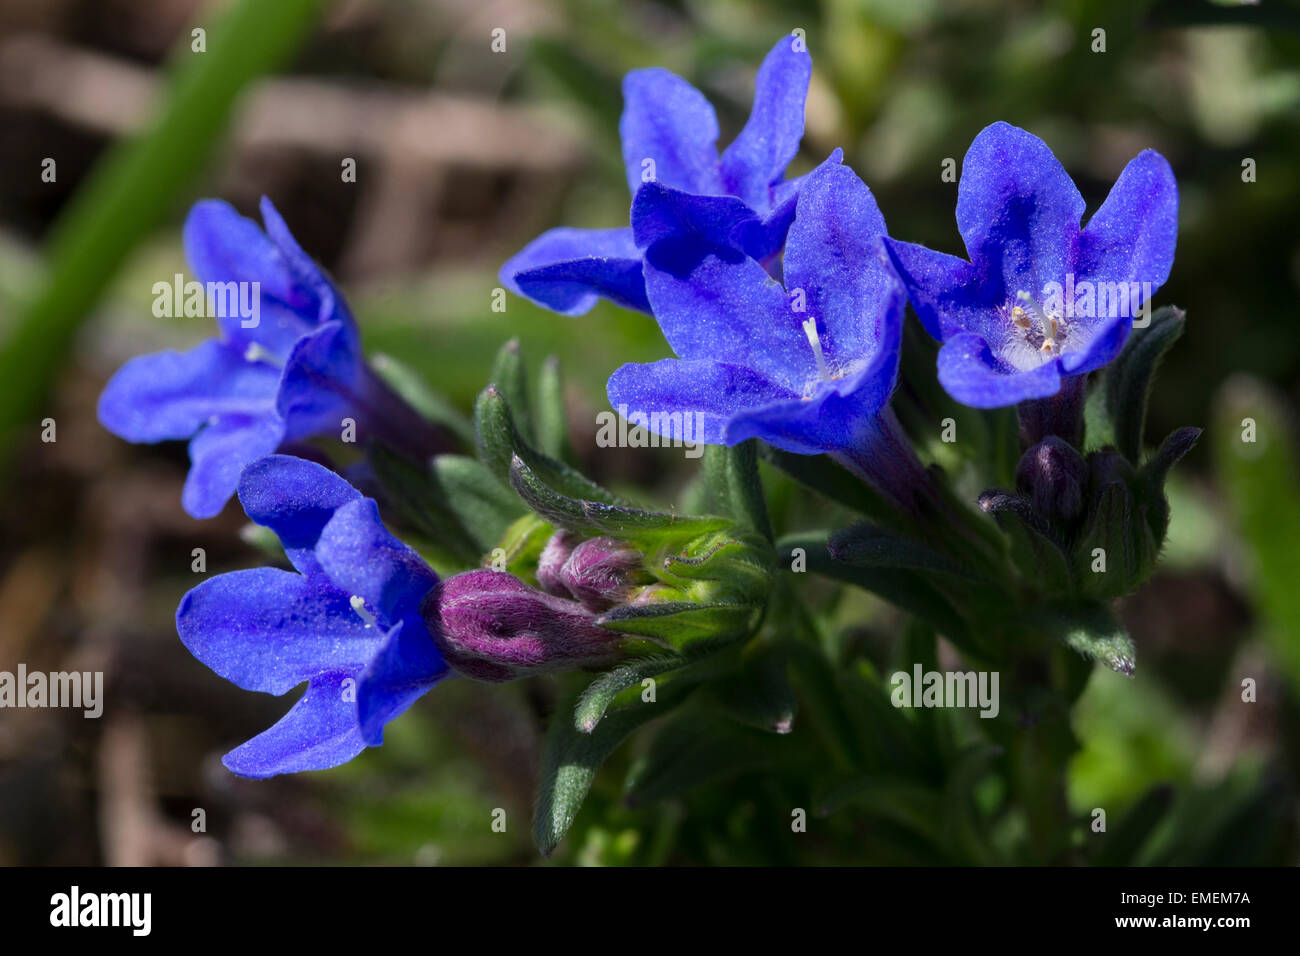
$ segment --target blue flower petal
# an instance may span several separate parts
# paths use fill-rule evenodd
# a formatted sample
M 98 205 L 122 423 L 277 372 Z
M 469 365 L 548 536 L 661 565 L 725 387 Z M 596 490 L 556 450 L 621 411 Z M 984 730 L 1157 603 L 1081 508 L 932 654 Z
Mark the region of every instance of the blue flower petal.
M 899 282 L 886 260 L 881 240 L 886 233 L 885 221 L 869 188 L 845 165 L 824 166 L 806 179 L 799 196 L 797 214 L 789 236 L 784 262 L 786 294 L 804 290 L 807 319 L 816 319 L 820 344 L 832 375 L 857 369 L 863 358 L 875 354 L 889 328 L 900 324 L 902 303 Z M 891 301 L 898 305 L 894 312 L 882 307 Z
M 349 594 L 362 598 L 368 611 L 390 626 L 418 612 L 420 602 L 439 579 L 418 554 L 387 531 L 380 518 L 377 504 L 373 499 L 361 498 L 341 506 L 322 531 L 314 551 L 322 569 L 335 586 Z
M 780 253 L 785 246 L 789 230 L 795 219 L 800 189 L 808 177 L 826 167 L 842 164 L 842 149 L 836 148 L 824 162 L 805 175 L 778 183 L 772 190 L 772 209 L 763 219 L 759 227 L 749 229 L 745 234 L 741 249 L 761 263 Z
M 780 40 L 767 55 L 757 74 L 754 99 L 750 117 L 739 135 L 722 154 L 721 165 L 724 186 L 728 192 L 740 197 L 754 209 L 763 212 L 770 208 L 772 201 L 770 187 L 780 180 L 786 168 L 796 155 L 803 135 L 805 102 L 812 69 L 811 57 L 800 38 L 788 34 Z
M 645 271 L 648 295 L 655 317 L 674 352 L 682 359 L 710 360 L 754 369 L 797 396 L 817 373 L 816 359 L 797 315 L 791 311 L 784 288 L 770 278 L 758 262 L 739 253 L 712 249 L 690 240 L 662 240 L 648 250 Z
M 225 755 L 222 762 L 232 772 L 246 777 L 263 778 L 280 774 L 331 768 L 347 762 L 359 754 L 366 746 L 358 724 L 356 706 L 349 698 L 356 692 L 343 684 L 345 675 L 329 674 L 313 680 L 304 695 L 282 719 L 266 731 Z
M 1145 150 L 1127 164 L 1103 204 L 1092 216 L 1079 239 L 1076 262 L 1077 281 L 1106 282 L 1149 282 L 1153 293 L 1165 282 L 1172 267 L 1178 232 L 1178 189 L 1172 170 L 1163 156 L 1152 150 Z
M 259 325 L 245 329 L 239 316 L 217 318 L 226 339 L 242 345 L 255 342 L 280 358 L 286 357 L 296 339 L 325 319 L 336 318 L 337 297 L 323 298 L 322 289 L 327 285 L 313 264 L 309 276 L 302 275 L 301 251 L 295 243 L 288 253 L 262 231 L 255 222 L 239 215 L 228 203 L 218 200 L 205 200 L 194 204 L 184 225 L 183 240 L 192 271 L 202 283 L 259 282 Z
M 745 230 L 760 225 L 760 221 L 752 209 L 735 196 L 700 196 L 652 182 L 644 185 L 635 193 L 631 209 L 631 219 L 634 238 L 638 247 L 645 248 L 660 240 L 670 238 L 680 239 L 693 238 L 705 244 L 728 248 L 744 248 Z
M 1082 197 L 1057 158 L 1042 140 L 1024 130 L 999 121 L 980 132 L 965 156 L 959 185 L 956 212 L 958 226 L 971 259 L 979 269 L 999 275 L 1011 296 L 1022 290 L 1039 296 L 1046 282 L 1064 283 L 1085 205 Z
M 719 194 L 723 192 L 716 145 L 719 129 L 714 109 L 702 93 L 686 81 L 661 67 L 628 72 L 623 81 L 624 108 L 619 127 L 629 191 L 634 195 L 644 182 L 655 180 L 671 187 L 699 194 Z
M 704 360 L 665 359 L 649 364 L 626 364 L 614 372 L 607 384 L 607 395 L 612 406 L 630 416 L 645 415 L 647 429 L 657 423 L 664 427 L 653 430 L 669 439 L 727 445 L 726 432 L 729 420 L 746 409 L 782 401 L 797 400 L 798 396 L 751 369 L 740 365 Z M 665 430 L 681 429 L 679 434 L 664 434 Z M 662 417 L 676 413 L 676 420 Z M 693 416 L 688 425 L 683 415 Z
M 251 520 L 275 532 L 291 562 L 299 571 L 308 576 L 324 575 L 313 552 L 322 531 L 340 507 L 361 498 L 360 493 L 341 477 L 321 464 L 286 455 L 270 455 L 248 466 L 241 475 L 238 490 L 241 505 Z
M 964 259 L 887 237 L 884 241 L 887 253 L 906 289 L 912 306 L 923 326 L 939 342 L 963 330 L 970 330 L 993 336 L 992 323 L 999 320 L 992 310 L 1005 301 L 1005 292 L 1000 277 L 985 275 Z
M 214 672 L 244 689 L 279 695 L 318 675 L 338 672 L 360 674 L 384 642 L 384 634 L 366 623 L 350 605 L 348 594 L 321 586 L 321 582 L 296 573 L 273 568 L 258 568 L 218 575 L 190 590 L 182 599 L 176 614 L 176 628 L 187 649 Z
M 626 227 L 614 229 L 557 228 L 545 232 L 504 264 L 500 271 L 500 279 L 507 288 L 548 308 L 565 315 L 580 315 L 590 310 L 601 296 L 627 308 L 649 313 L 642 276 L 641 253 L 633 240 L 632 229 Z
M 1104 366 L 1118 356 L 1132 328 L 1133 317 L 1120 315 L 1109 319 L 1101 320 L 1105 323 L 1097 330 L 1085 349 L 1067 352 L 1061 355 L 1058 359 L 1062 375 L 1076 375 L 1088 373 Z
M 331 321 L 298 339 L 285 363 L 276 403 L 277 411 L 286 423 L 286 441 L 329 432 L 339 434 L 343 417 L 361 415 L 361 410 L 353 407 L 365 366 L 356 341 L 345 322 Z
M 449 669 L 424 627 L 416 620 L 407 626 L 400 622 L 391 632 L 384 646 L 375 656 L 358 684 L 357 704 L 358 718 L 363 739 L 371 746 L 382 745 L 384 725 L 401 714 L 448 673 Z
M 213 517 L 221 511 L 238 486 L 241 473 L 246 466 L 276 450 L 283 438 L 284 423 L 277 415 L 271 413 L 260 417 L 244 416 L 224 416 L 203 429 L 190 441 L 189 450 L 191 465 L 182 493 L 182 507 L 195 518 Z
M 994 356 L 985 340 L 975 333 L 961 333 L 950 338 L 940 350 L 938 357 L 938 377 L 941 384 L 957 401 L 974 408 L 995 408 L 1015 404 L 1025 400 L 1053 396 L 1061 389 L 1061 376 L 1057 360 L 1050 360 L 1035 368 L 1025 371 L 1016 370 Z
M 264 363 L 247 361 L 239 349 L 211 339 L 183 353 L 171 350 L 132 358 L 111 378 L 98 402 L 98 418 L 106 429 L 131 442 L 154 442 L 189 438 L 215 416 L 229 414 L 256 416 L 273 413 L 279 370 Z

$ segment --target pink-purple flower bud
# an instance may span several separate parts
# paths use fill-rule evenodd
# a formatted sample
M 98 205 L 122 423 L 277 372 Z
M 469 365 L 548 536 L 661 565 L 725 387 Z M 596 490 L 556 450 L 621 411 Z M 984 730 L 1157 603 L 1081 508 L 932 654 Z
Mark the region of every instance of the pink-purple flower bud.
M 422 604 L 422 615 L 437 646 L 449 664 L 464 675 L 484 681 L 505 681 L 544 672 L 609 666 L 621 659 L 620 635 L 595 624 L 595 615 L 580 603 L 532 588 L 510 573 L 481 569 L 448 577 L 430 592 Z
M 652 580 L 644 571 L 644 557 L 640 552 L 624 543 L 607 536 L 583 540 L 566 531 L 558 531 L 548 542 L 539 559 L 537 575 L 539 584 L 547 593 L 577 600 L 593 611 L 599 612 L 629 600 L 634 588 Z

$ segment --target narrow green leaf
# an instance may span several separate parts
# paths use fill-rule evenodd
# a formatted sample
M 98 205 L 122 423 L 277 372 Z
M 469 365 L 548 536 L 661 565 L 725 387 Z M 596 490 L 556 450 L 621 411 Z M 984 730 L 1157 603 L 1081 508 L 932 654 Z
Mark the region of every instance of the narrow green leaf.
M 906 534 L 876 525 L 861 522 L 831 534 L 827 545 L 832 559 L 848 564 L 865 567 L 905 569 L 975 579 L 981 578 L 975 571 L 934 550 L 922 542 Z
M 636 729 L 655 718 L 668 714 L 694 691 L 697 685 L 687 680 L 662 683 L 653 702 L 643 702 L 639 696 L 625 707 L 610 711 L 591 733 L 582 733 L 567 716 L 576 711 L 578 700 L 576 696 L 561 704 L 548 729 L 541 757 L 541 770 L 534 814 L 534 839 L 542 854 L 549 857 L 571 826 L 590 788 L 596 772 L 614 750 Z
M 564 392 L 564 381 L 558 357 L 550 356 L 543 363 L 538 377 L 537 400 L 535 404 L 536 434 L 538 448 L 541 453 L 561 462 L 572 463 L 574 458 L 568 432 L 568 423 Z
M 1104 383 L 1107 411 L 1112 423 L 1117 448 L 1135 466 L 1141 458 L 1148 399 L 1156 368 L 1166 352 L 1182 334 L 1185 322 L 1185 313 L 1176 307 L 1167 306 L 1155 311 L 1148 328 L 1132 330 L 1121 354 L 1106 370 Z
M 512 338 L 499 349 L 491 367 L 489 380 L 503 396 L 511 411 L 514 426 L 523 439 L 531 444 L 536 442 L 533 426 L 533 410 L 529 392 L 526 370 L 518 338 Z
M 1134 671 L 1136 654 L 1133 642 L 1123 627 L 1102 604 L 1090 604 L 1044 606 L 1030 612 L 1030 618 L 1046 631 L 1080 654 L 1102 663 L 1116 672 L 1132 677 Z
M 469 565 L 477 564 L 482 552 L 466 528 L 449 508 L 442 490 L 431 471 L 423 469 L 379 443 L 373 443 L 368 452 L 368 461 L 389 502 L 396 508 L 398 521 L 447 552 L 458 563 Z
M 776 545 L 779 565 L 788 568 L 801 562 L 810 571 L 858 586 L 875 594 L 926 621 L 960 647 L 980 653 L 979 644 L 965 622 L 942 593 L 920 574 L 911 570 L 848 564 L 832 559 L 828 548 L 826 532 L 806 532 L 780 539 Z
M 468 418 L 441 395 L 429 388 L 427 384 L 413 369 L 388 355 L 377 353 L 371 357 L 370 364 L 378 376 L 409 404 L 426 418 L 448 430 L 464 443 L 466 448 L 472 448 L 475 443 L 474 427 Z
M 472 537 L 480 554 L 485 554 L 498 545 L 512 523 L 528 512 L 523 503 L 506 486 L 502 485 L 482 462 L 465 456 L 442 455 L 435 458 L 433 463 L 436 486 L 444 497 L 447 505 Z

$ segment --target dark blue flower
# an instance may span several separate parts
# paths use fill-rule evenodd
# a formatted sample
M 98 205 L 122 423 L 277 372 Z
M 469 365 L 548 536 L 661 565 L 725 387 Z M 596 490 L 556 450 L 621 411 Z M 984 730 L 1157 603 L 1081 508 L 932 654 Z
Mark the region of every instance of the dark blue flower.
M 798 151 L 804 124 L 804 103 L 811 73 L 811 58 L 799 36 L 784 36 L 766 57 L 757 75 L 752 114 L 736 140 L 719 156 L 716 143 L 720 131 L 712 104 L 689 83 L 663 68 L 640 69 L 626 75 L 623 86 L 625 104 L 620 126 L 624 164 L 633 202 L 630 227 L 610 229 L 557 228 L 544 233 L 501 267 L 501 280 L 509 289 L 557 312 L 576 316 L 590 310 L 600 296 L 626 308 L 650 312 L 642 275 L 643 251 L 657 239 L 690 230 L 714 244 L 740 251 L 762 262 L 781 250 L 793 217 L 801 179 L 784 181 L 785 170 Z M 839 163 L 838 150 L 828 162 Z
M 1107 198 L 1083 228 L 1079 228 L 1085 205 L 1077 188 L 1045 143 L 1030 133 L 1002 122 L 983 129 L 965 154 L 955 216 L 970 261 L 892 239 L 886 243 L 921 323 L 943 345 L 938 358 L 938 379 L 956 400 L 974 407 L 998 407 L 1056 395 L 1067 380 L 1104 366 L 1119 353 L 1140 308 L 1169 275 L 1176 245 L 1178 193 L 1168 161 L 1152 150 L 1143 151 L 1126 166 Z
M 353 418 L 359 438 L 377 434 L 416 454 L 438 449 L 439 436 L 377 378 L 363 359 L 356 326 L 341 295 L 295 240 L 268 199 L 260 204 L 266 232 L 222 201 L 201 201 L 192 208 L 184 228 L 184 243 L 192 271 L 203 284 L 242 284 L 244 300 L 257 305 L 250 319 L 232 311 L 227 298 L 216 309 L 220 335 L 185 352 L 171 350 L 130 359 L 110 380 L 99 400 L 98 417 L 107 430 L 135 443 L 190 439 L 191 467 L 181 499 L 186 510 L 196 518 L 218 514 L 235 490 L 244 467 L 289 442 L 332 431 L 341 436 L 345 418 Z
M 688 416 L 690 440 L 730 446 L 754 436 L 790 453 L 813 454 L 858 448 L 875 428 L 897 377 L 904 295 L 882 252 L 885 223 L 870 191 L 847 166 L 829 165 L 810 173 L 803 185 L 784 258 L 784 289 L 754 259 L 689 238 L 658 243 L 647 258 L 645 273 L 654 314 L 677 358 L 622 366 L 608 381 L 610 403 L 663 424 L 672 413 Z
M 243 689 L 281 695 L 305 682 L 308 690 L 278 723 L 224 756 L 224 765 L 237 774 L 254 777 L 333 767 L 382 742 L 383 728 L 449 672 L 420 616 L 420 602 L 439 580 L 421 558 L 384 529 L 374 500 L 363 497 L 338 475 L 315 463 L 276 454 L 249 466 L 240 481 L 239 498 L 250 519 L 275 531 L 297 573 L 268 567 L 216 575 L 184 595 L 176 614 L 177 629 L 185 646 L 205 665 Z

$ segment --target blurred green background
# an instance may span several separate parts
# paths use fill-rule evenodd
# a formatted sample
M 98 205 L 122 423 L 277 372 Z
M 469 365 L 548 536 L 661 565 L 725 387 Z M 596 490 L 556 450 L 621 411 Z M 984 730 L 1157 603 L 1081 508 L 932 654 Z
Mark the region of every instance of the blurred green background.
M 236 507 L 203 524 L 180 511 L 185 446 L 130 447 L 100 430 L 93 407 L 105 379 L 129 356 L 207 338 L 207 323 L 152 317 L 152 284 L 185 270 L 179 226 L 194 199 L 219 195 L 253 215 L 259 195 L 271 196 L 304 247 L 334 273 L 348 294 L 369 351 L 399 357 L 465 410 L 485 383 L 493 352 L 514 335 L 532 360 L 555 353 L 567 371 L 573 440 L 588 474 L 670 500 L 695 465 L 650 449 L 596 455 L 594 435 L 607 375 L 620 364 L 669 354 L 653 321 L 603 305 L 579 320 L 553 315 L 512 297 L 504 314 L 490 309 L 499 263 L 550 225 L 621 226 L 629 207 L 616 138 L 624 71 L 659 64 L 692 79 L 718 107 L 725 144 L 746 118 L 755 68 L 779 35 L 802 28 L 815 61 L 799 173 L 838 147 L 876 194 L 893 236 L 960 253 L 953 215 L 956 188 L 939 174 L 986 124 L 1004 119 L 1046 138 L 1095 210 L 1124 164 L 1143 147 L 1161 150 L 1177 172 L 1182 200 L 1178 260 L 1157 301 L 1187 309 L 1187 331 L 1160 371 L 1147 434 L 1196 423 L 1209 431 L 1174 483 L 1172 537 L 1159 575 L 1122 608 L 1139 650 L 1137 679 L 1095 674 L 1076 718 L 1083 749 L 1072 769 L 1070 795 L 1080 815 L 1102 805 L 1115 818 L 1144 799 L 1175 810 L 1140 842 L 1141 863 L 1295 863 L 1300 724 L 1300 478 L 1295 427 L 1300 378 L 1300 12 L 1290 4 L 836 0 L 755 3 L 483 0 L 0 0 L 0 481 L 0 668 L 105 670 L 108 706 L 98 722 L 60 711 L 0 711 L 0 863 L 536 863 L 528 828 L 540 733 L 556 692 L 543 681 L 496 687 L 449 681 L 388 730 L 388 743 L 336 771 L 257 783 L 230 776 L 218 756 L 273 721 L 290 701 L 246 694 L 214 677 L 183 650 L 170 623 L 179 596 L 193 584 L 191 549 L 206 548 L 209 573 L 256 564 Z M 896 848 L 875 836 L 872 809 L 834 813 L 836 836 L 792 844 L 767 808 L 797 805 L 756 765 L 735 764 L 724 779 L 699 772 L 649 807 L 623 800 L 623 783 L 647 745 L 638 737 L 602 774 L 557 863 L 894 862 Z M 834 619 L 847 636 L 885 647 L 898 616 L 857 594 Z M 511 821 L 502 835 L 488 826 L 495 807 Z M 356 159 L 357 182 L 341 181 L 343 159 Z M 1240 701 L 1246 678 L 1258 684 L 1255 704 Z M 41 441 L 45 418 L 56 420 L 57 442 Z M 491 51 L 494 29 L 504 30 L 505 52 Z M 1248 417 L 1259 440 L 1240 440 Z

